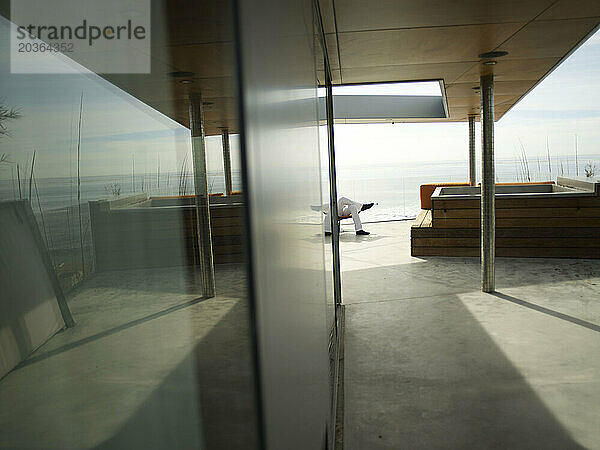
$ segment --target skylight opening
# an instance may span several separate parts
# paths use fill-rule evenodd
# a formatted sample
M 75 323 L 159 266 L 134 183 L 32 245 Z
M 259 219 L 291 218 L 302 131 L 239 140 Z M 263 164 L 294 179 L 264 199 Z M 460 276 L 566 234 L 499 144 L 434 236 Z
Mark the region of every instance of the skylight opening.
M 433 96 L 442 97 L 440 81 L 424 81 L 422 82 L 408 82 L 394 83 L 335 86 L 333 88 L 333 95 L 396 95 L 419 96 Z

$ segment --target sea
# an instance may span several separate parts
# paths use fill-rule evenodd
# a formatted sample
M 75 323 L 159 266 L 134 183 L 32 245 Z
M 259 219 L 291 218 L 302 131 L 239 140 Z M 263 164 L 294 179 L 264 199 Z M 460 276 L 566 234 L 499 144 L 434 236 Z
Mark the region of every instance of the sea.
M 360 166 L 356 167 L 342 167 L 337 170 L 338 197 L 344 196 L 362 203 L 375 202 L 376 206 L 360 214 L 364 222 L 374 222 L 396 220 L 414 219 L 420 210 L 419 186 L 424 183 L 447 182 L 468 182 L 468 165 L 466 160 L 459 161 L 409 162 L 404 164 Z M 529 182 L 556 180 L 556 176 L 583 176 L 587 165 L 594 169 L 596 176 L 600 175 L 600 155 L 588 155 L 578 157 L 577 162 L 574 156 L 552 157 L 549 163 L 547 158 L 530 158 L 525 162 L 519 158 L 505 159 L 496 159 L 495 164 L 496 182 Z M 477 163 L 477 182 L 480 182 L 480 167 Z
M 424 183 L 443 182 L 468 182 L 468 169 L 466 160 L 455 161 L 414 162 L 337 167 L 337 181 L 338 197 L 343 196 L 364 203 L 373 202 L 376 206 L 361 214 L 364 222 L 371 222 L 412 219 L 417 215 L 420 209 L 419 186 Z M 192 174 L 188 174 L 182 179 L 179 173 L 147 174 L 132 175 L 86 176 L 81 179 L 80 200 L 83 206 L 87 201 L 144 192 L 151 196 L 165 196 L 183 193 L 191 194 L 193 190 Z M 578 161 L 572 155 L 552 158 L 550 162 L 545 158 L 530 158 L 525 162 L 518 158 L 495 160 L 496 182 L 537 181 L 556 180 L 557 176 L 583 176 L 586 168 L 600 172 L 600 155 L 579 156 Z M 37 216 L 41 211 L 48 216 L 61 210 L 77 205 L 77 180 L 70 178 L 36 178 L 31 185 L 32 206 Z M 0 180 L 0 200 L 9 200 L 21 197 L 29 198 L 30 180 L 23 175 L 20 194 L 16 181 L 9 179 Z M 209 190 L 213 193 L 225 191 L 223 172 L 209 172 L 208 177 Z M 242 180 L 240 172 L 233 172 L 233 190 L 242 190 Z M 323 204 L 327 202 L 329 194 L 325 180 L 322 195 Z M 328 173 L 323 168 L 322 179 L 327 180 Z

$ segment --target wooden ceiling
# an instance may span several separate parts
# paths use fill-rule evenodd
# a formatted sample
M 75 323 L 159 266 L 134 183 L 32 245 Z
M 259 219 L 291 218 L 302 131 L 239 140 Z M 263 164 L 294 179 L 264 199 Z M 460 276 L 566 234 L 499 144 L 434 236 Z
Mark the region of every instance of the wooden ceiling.
M 466 121 L 469 114 L 479 113 L 479 96 L 473 88 L 478 86 L 481 69 L 492 70 L 495 76 L 495 108 L 496 120 L 500 118 L 521 98 L 538 83 L 593 31 L 600 22 L 600 0 L 453 0 L 320 0 L 321 9 L 331 67 L 335 84 L 367 83 L 440 79 L 444 81 L 449 111 L 449 121 Z M 508 51 L 508 55 L 497 59 L 495 66 L 483 66 L 479 54 L 495 50 Z
M 186 0 L 152 0 L 152 23 L 151 74 L 108 74 L 103 77 L 120 88 L 179 123 L 189 128 L 189 96 L 191 92 L 200 93 L 203 99 L 205 120 L 205 135 L 219 135 L 223 127 L 229 128 L 231 133 L 237 133 L 239 129 L 234 79 L 234 53 L 232 16 L 232 5 L 230 0 L 199 0 L 191 2 Z
M 600 0 L 453 0 L 320 0 L 329 58 L 335 84 L 372 83 L 443 79 L 450 117 L 438 120 L 465 121 L 469 114 L 478 114 L 479 96 L 475 91 L 482 67 L 491 68 L 495 75 L 495 111 L 497 120 L 555 67 L 595 29 L 600 21 Z M 184 126 L 188 127 L 188 92 L 200 92 L 205 102 L 205 131 L 207 135 L 220 134 L 220 127 L 228 127 L 233 134 L 238 131 L 233 65 L 234 51 L 230 0 L 218 0 L 189 2 L 185 0 L 152 0 L 152 74 L 106 75 L 106 79 Z M 483 66 L 478 54 L 499 49 L 510 53 L 492 66 Z M 176 71 L 181 77 L 171 76 Z

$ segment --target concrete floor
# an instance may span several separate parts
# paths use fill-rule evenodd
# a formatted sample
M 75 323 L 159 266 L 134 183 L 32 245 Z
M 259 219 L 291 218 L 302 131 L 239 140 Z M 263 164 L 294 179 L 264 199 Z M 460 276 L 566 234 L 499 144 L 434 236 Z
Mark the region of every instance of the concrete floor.
M 202 441 L 210 448 L 256 448 L 254 387 L 246 294 L 245 271 L 240 265 L 223 265 L 216 268 L 217 297 L 205 300 L 199 298 L 199 288 L 186 268 L 151 269 L 101 273 L 88 280 L 67 299 L 77 326 L 56 335 L 29 358 L 22 367 L 15 369 L 0 381 L 0 449 L 57 449 L 110 448 L 178 449 L 202 448 Z M 201 414 L 206 408 L 211 414 Z
M 547 259 L 497 259 L 497 293 L 493 295 L 479 292 L 479 260 L 472 258 L 411 258 L 409 247 L 410 222 L 391 222 L 365 225 L 372 235 L 358 238 L 351 232 L 341 233 L 341 243 L 344 301 L 346 306 L 345 355 L 345 404 L 344 449 L 453 448 L 600 448 L 600 261 Z
M 356 237 L 352 231 L 341 234 L 344 299 L 346 306 L 345 362 L 345 449 L 414 448 L 600 448 L 600 261 L 524 259 L 498 259 L 496 296 L 479 293 L 479 262 L 468 258 L 412 258 L 409 254 L 410 221 L 366 225 L 372 236 Z M 96 275 L 68 299 L 78 326 L 53 337 L 22 366 L 0 381 L 0 448 L 196 448 L 204 438 L 208 448 L 252 448 L 256 446 L 253 388 L 243 267 L 228 265 L 217 267 L 217 297 L 206 301 L 198 298 L 199 289 L 184 268 L 116 272 Z

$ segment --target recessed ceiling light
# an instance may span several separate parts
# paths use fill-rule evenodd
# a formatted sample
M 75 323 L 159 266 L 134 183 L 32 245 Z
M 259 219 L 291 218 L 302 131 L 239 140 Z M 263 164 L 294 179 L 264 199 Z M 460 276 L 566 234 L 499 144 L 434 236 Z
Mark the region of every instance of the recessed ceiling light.
M 178 81 L 182 84 L 192 84 L 193 82 L 193 80 L 185 79 Z
M 483 62 L 483 65 L 487 65 L 491 66 L 492 65 L 496 65 L 497 63 L 497 61 L 493 60 L 489 60 L 491 61 L 487 61 Z
M 179 71 L 176 71 L 168 73 L 169 76 L 176 78 L 189 78 L 195 75 L 195 73 L 193 72 Z
M 479 53 L 479 58 L 484 59 L 490 59 L 502 57 L 507 55 L 509 53 L 505 51 L 490 51 L 492 52 L 488 52 L 480 54 Z

